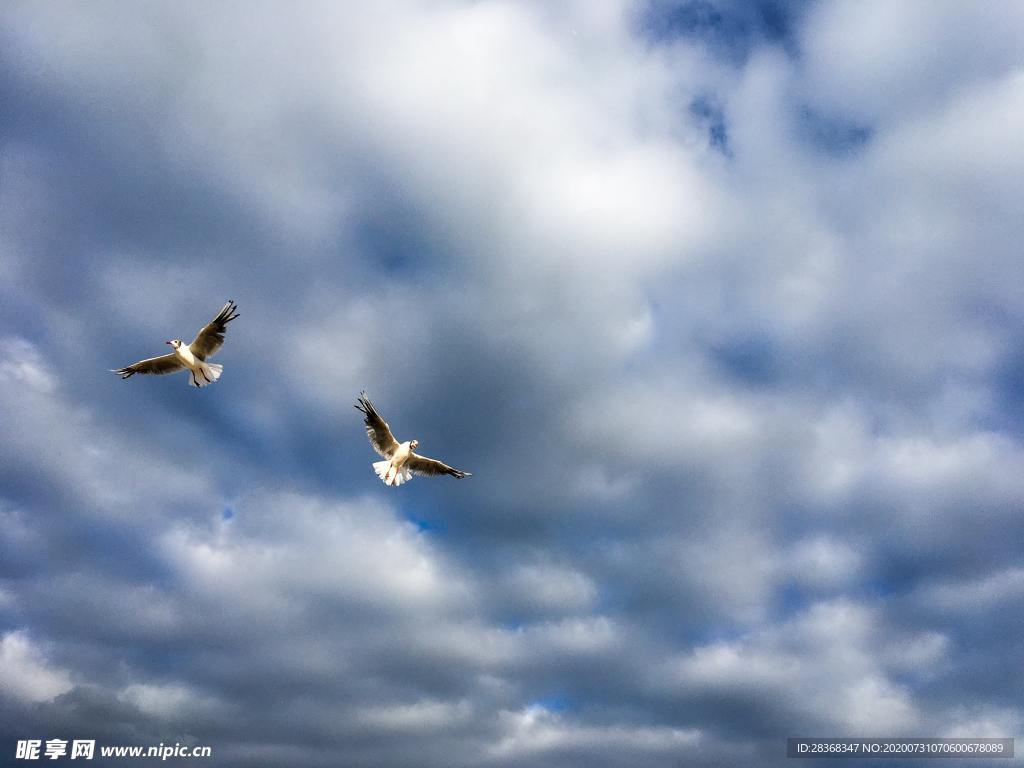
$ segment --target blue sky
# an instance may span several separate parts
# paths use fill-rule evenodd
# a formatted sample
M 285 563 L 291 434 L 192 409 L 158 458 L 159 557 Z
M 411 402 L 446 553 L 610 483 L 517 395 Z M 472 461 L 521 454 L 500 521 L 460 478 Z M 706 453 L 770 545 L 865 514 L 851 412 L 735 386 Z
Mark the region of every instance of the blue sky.
M 1024 448 L 1020 414 L 1024 73 L 1019 55 L 1024 16 L 1006 5 L 838 0 L 808 3 L 434 2 L 179 5 L 170 3 L 6 3 L 0 15 L 0 430 L 0 752 L 23 738 L 93 738 L 104 744 L 210 744 L 217 765 L 388 766 L 696 765 L 782 762 L 786 736 L 1020 736 L 1024 603 Z M 164 338 L 189 338 L 230 297 L 241 307 L 221 354 L 222 380 L 198 393 L 179 377 L 120 381 L 107 370 L 159 352 Z M 382 487 L 353 402 L 364 388 L 399 434 L 475 476 Z

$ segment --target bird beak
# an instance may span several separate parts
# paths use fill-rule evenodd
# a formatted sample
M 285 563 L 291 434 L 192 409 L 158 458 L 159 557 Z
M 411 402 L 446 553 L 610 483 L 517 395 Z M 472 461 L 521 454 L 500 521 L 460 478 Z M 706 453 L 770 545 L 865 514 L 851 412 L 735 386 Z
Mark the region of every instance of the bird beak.
M 172 341 L 169 340 L 165 342 L 165 344 L 170 345 L 172 345 Z

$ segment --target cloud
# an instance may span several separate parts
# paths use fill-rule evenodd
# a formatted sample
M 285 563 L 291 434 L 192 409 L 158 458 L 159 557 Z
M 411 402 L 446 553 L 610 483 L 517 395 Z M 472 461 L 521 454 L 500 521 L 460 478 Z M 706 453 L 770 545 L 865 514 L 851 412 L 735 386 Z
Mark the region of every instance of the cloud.
M 920 597 L 923 602 L 945 610 L 962 611 L 982 610 L 1024 597 L 1024 569 L 1013 567 L 978 578 L 962 581 L 940 582 L 929 585 Z
M 224 765 L 636 765 L 764 762 L 794 733 L 1015 735 L 1023 721 L 1010 669 L 1020 668 L 1022 455 L 1019 260 L 1021 190 L 1019 16 L 937 4 L 861 5 L 832 0 L 796 9 L 769 2 L 476 3 L 406 1 L 358 9 L 314 3 L 296 15 L 278 3 L 224 4 L 193 14 L 170 5 L 6 6 L 1 11 L 0 349 L 0 640 L 8 687 L 0 698 L 0 740 L 79 733 L 112 743 L 210 743 Z M 224 377 L 200 394 L 175 377 L 120 382 L 107 370 L 158 352 L 163 338 L 189 338 L 228 297 L 243 311 L 219 357 Z M 365 388 L 400 436 L 475 474 L 466 482 L 421 478 L 393 493 L 376 482 L 353 398 Z
M 792 570 L 792 576 L 795 580 L 824 587 L 842 585 L 856 576 L 861 567 L 859 554 L 847 544 L 827 537 L 802 540 L 783 556 L 785 567 Z
M 500 715 L 505 734 L 489 751 L 492 759 L 503 762 L 524 756 L 539 755 L 555 755 L 565 758 L 575 754 L 584 754 L 603 763 L 609 759 L 608 750 L 615 752 L 630 751 L 642 754 L 668 754 L 691 747 L 700 740 L 700 731 L 660 727 L 634 727 L 614 725 L 598 728 L 582 726 L 541 706 L 533 706 L 518 712 L 506 712 Z
M 807 72 L 815 96 L 834 108 L 873 120 L 903 119 L 907 112 L 925 109 L 959 89 L 983 83 L 1014 68 L 1008 55 L 1024 21 L 1017 9 L 990 9 L 990 13 L 968 13 L 954 2 L 937 4 L 916 2 L 894 5 L 878 1 L 867 5 L 844 1 L 818 4 L 803 21 L 802 50 L 808 59 Z
M 789 728 L 811 727 L 848 735 L 869 733 L 906 734 L 920 726 L 920 714 L 908 689 L 894 680 L 880 652 L 890 646 L 903 649 L 907 639 L 887 639 L 872 609 L 842 600 L 816 604 L 790 621 L 732 642 L 721 642 L 696 648 L 693 652 L 669 664 L 665 679 L 672 688 L 679 687 L 696 696 L 728 696 L 756 706 L 771 698 L 778 709 L 773 716 Z M 934 641 L 930 636 L 909 641 L 919 648 Z
M 13 387 L 24 386 L 49 395 L 56 387 L 55 377 L 46 368 L 37 349 L 30 342 L 19 338 L 7 338 L 0 341 L 6 350 L 6 358 L 0 366 L 0 380 Z
M 72 685 L 70 676 L 66 670 L 54 668 L 48 664 L 46 659 L 38 647 L 34 645 L 25 632 L 19 631 L 12 631 L 4 634 L 0 640 L 0 667 L 3 681 L 0 690 L 6 695 L 22 701 L 35 702 L 51 701 L 57 696 L 71 689 Z
M 136 707 L 141 713 L 161 719 L 171 719 L 183 711 L 206 717 L 210 716 L 214 703 L 197 695 L 187 687 L 177 684 L 161 685 L 131 684 L 118 694 L 120 698 Z

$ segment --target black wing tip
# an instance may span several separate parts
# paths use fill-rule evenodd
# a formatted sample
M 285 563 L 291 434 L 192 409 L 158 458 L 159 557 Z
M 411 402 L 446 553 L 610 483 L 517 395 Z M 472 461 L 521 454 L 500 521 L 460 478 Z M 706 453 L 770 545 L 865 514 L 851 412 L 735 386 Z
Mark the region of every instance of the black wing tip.
M 354 407 L 364 413 L 368 418 L 372 415 L 377 414 L 374 407 L 368 398 L 364 389 L 357 398 L 357 403 Z
M 218 315 L 216 320 L 225 325 L 233 320 L 238 318 L 241 314 L 237 312 L 237 304 L 233 299 L 229 299 Z
M 126 366 L 126 368 L 116 369 L 110 369 L 110 371 L 115 373 L 119 375 L 123 380 L 128 378 L 137 373 L 137 371 L 128 369 Z
M 450 474 L 457 479 L 462 479 L 466 477 L 472 476 L 472 473 L 459 470 L 453 470 Z

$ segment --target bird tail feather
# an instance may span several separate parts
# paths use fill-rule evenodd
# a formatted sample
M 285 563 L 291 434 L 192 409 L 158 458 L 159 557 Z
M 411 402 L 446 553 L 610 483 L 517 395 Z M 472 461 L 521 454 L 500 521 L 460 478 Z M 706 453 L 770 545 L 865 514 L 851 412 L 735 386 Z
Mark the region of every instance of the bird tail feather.
M 391 478 L 389 474 L 391 467 L 391 463 L 389 460 L 374 462 L 372 466 L 375 472 L 387 486 L 398 486 L 411 479 L 412 475 L 410 470 L 404 467 Z
M 206 386 L 216 381 L 220 378 L 223 369 L 223 365 L 202 362 L 196 372 L 190 372 L 189 381 L 189 385 L 201 388 Z

